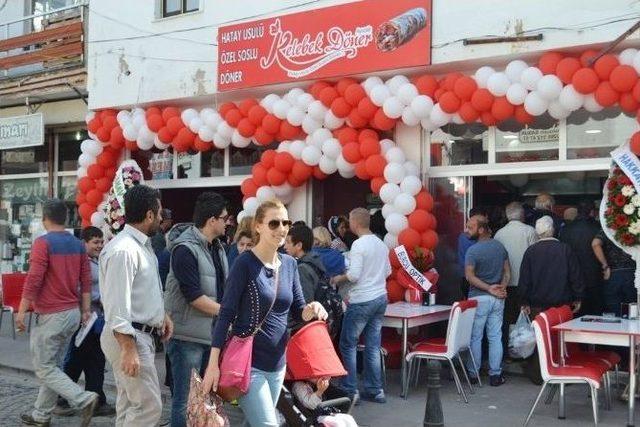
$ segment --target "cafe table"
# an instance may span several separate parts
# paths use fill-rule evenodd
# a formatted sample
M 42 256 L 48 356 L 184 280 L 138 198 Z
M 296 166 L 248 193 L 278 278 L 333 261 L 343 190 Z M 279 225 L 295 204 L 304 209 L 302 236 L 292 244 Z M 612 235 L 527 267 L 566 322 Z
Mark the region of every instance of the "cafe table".
M 404 385 L 407 380 L 407 367 L 406 356 L 408 348 L 408 329 L 447 320 L 448 320 L 451 309 L 450 305 L 434 305 L 424 306 L 417 303 L 398 302 L 387 305 L 383 322 L 383 327 L 400 328 L 402 331 L 402 362 L 401 366 L 402 386 L 401 390 L 405 389 Z

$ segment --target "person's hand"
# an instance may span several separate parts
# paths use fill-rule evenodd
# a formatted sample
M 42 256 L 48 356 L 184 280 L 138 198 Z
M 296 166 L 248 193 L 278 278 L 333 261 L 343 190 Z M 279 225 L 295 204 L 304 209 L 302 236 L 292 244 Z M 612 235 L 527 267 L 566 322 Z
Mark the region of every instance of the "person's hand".
M 340 283 L 344 281 L 346 276 L 345 274 L 340 274 L 330 278 L 330 284 L 335 287 L 336 286 Z
M 526 305 L 524 305 L 521 307 L 521 311 L 525 313 L 528 316 L 530 316 L 531 312 L 530 306 Z
M 603 276 L 604 280 L 609 280 L 611 275 L 611 271 L 610 267 L 607 266 L 604 270 L 603 268 Z
M 23 332 L 26 330 L 26 326 L 24 322 L 25 318 L 25 313 L 23 312 L 18 312 L 16 315 L 15 319 L 16 329 L 18 332 Z
M 327 377 L 323 377 L 318 379 L 316 383 L 317 389 L 318 394 L 321 395 L 327 390 L 330 384 L 329 378 Z
M 575 314 L 576 313 L 580 310 L 581 306 L 581 302 L 580 301 L 576 301 L 571 304 L 572 308 L 572 312 Z
M 500 299 L 505 299 L 507 295 L 505 286 L 498 284 L 494 284 L 489 287 L 488 292 L 493 296 Z
M 161 341 L 166 342 L 171 338 L 173 334 L 174 326 L 172 321 L 168 314 L 165 314 L 165 318 L 163 324 Z
M 207 394 L 212 391 L 215 392 L 217 391 L 218 384 L 220 377 L 220 370 L 218 366 L 214 364 L 209 364 L 205 373 L 202 384 L 202 389 L 205 394 Z
M 135 377 L 138 376 L 140 369 L 140 361 L 137 349 L 134 347 L 130 349 L 121 349 L 121 368 L 124 374 L 131 377 Z
M 315 318 L 323 321 L 328 318 L 328 314 L 322 305 L 319 302 L 315 301 L 308 304 L 304 309 L 302 315 L 304 321 L 309 321 Z
M 84 311 L 82 312 L 81 323 L 82 325 L 86 325 L 89 320 L 91 316 L 91 311 Z

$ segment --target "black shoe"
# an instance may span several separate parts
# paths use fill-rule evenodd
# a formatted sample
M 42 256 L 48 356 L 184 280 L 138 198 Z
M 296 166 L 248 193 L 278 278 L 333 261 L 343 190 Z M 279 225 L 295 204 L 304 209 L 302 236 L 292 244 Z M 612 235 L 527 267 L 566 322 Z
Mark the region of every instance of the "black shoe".
M 22 414 L 21 416 L 21 420 L 23 425 L 33 426 L 44 427 L 49 427 L 50 425 L 50 421 L 36 421 L 31 414 Z
M 479 384 L 479 379 L 477 377 L 469 375 L 469 380 L 472 385 L 476 385 Z
M 375 395 L 363 394 L 362 395 L 362 399 L 368 401 L 376 403 L 382 404 L 386 403 L 386 397 L 384 391 L 382 391 Z
M 93 414 L 94 417 L 110 417 L 115 416 L 116 412 L 116 409 L 112 406 L 107 403 L 103 403 L 98 405 Z
M 497 387 L 503 385 L 506 381 L 503 375 L 499 374 L 500 375 L 493 375 L 489 377 L 490 386 Z

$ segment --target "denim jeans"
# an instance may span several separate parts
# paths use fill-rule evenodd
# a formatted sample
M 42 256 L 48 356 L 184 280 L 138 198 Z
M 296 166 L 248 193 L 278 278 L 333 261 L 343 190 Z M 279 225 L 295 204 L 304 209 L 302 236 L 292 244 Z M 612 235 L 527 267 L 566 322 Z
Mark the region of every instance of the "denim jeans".
M 273 372 L 267 372 L 252 367 L 249 390 L 247 394 L 241 397 L 238 401 L 245 417 L 245 421 L 244 425 L 248 427 L 278 427 L 278 423 L 276 413 L 276 407 L 285 376 L 286 368 Z
M 193 368 L 202 376 L 207 366 L 211 349 L 210 345 L 180 340 L 171 338 L 167 344 L 167 353 L 171 363 L 171 368 L 173 379 L 173 390 L 171 416 L 171 427 L 186 427 L 186 410 L 190 384 L 191 372 Z
M 360 335 L 364 333 L 365 352 L 364 350 L 363 390 L 367 395 L 374 396 L 383 391 L 382 370 L 380 358 L 381 336 L 382 323 L 387 304 L 387 296 L 383 295 L 371 301 L 363 303 L 353 303 L 348 305 L 344 315 L 340 340 L 340 348 L 342 359 L 348 373 L 342 380 L 342 387 L 348 394 L 355 394 L 358 389 L 356 359 L 357 346 L 359 342 Z
M 476 311 L 472 332 L 470 348 L 479 370 L 482 363 L 482 341 L 486 329 L 487 338 L 489 345 L 489 376 L 500 375 L 502 371 L 501 365 L 503 356 L 502 337 L 502 328 L 505 300 L 496 298 L 490 295 L 483 295 L 470 298 L 477 300 L 478 304 Z M 467 371 L 475 373 L 472 363 L 469 359 L 467 362 Z
M 603 287 L 603 292 L 605 311 L 616 313 L 616 317 L 621 315 L 621 303 L 629 303 L 636 302 L 637 296 L 634 283 L 635 271 L 632 269 L 620 269 L 611 271 L 610 279 L 605 281 Z

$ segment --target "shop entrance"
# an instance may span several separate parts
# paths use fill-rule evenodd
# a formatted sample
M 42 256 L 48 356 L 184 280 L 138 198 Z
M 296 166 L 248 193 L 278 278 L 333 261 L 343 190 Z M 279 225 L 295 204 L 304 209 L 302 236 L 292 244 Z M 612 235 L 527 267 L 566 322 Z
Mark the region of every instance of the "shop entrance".
M 198 195 L 206 191 L 212 191 L 220 194 L 228 200 L 228 210 L 231 215 L 235 215 L 242 210 L 242 194 L 238 186 L 231 187 L 193 188 L 165 189 L 161 189 L 161 194 L 162 206 L 172 211 L 174 223 L 183 222 L 192 222 L 193 211 Z

